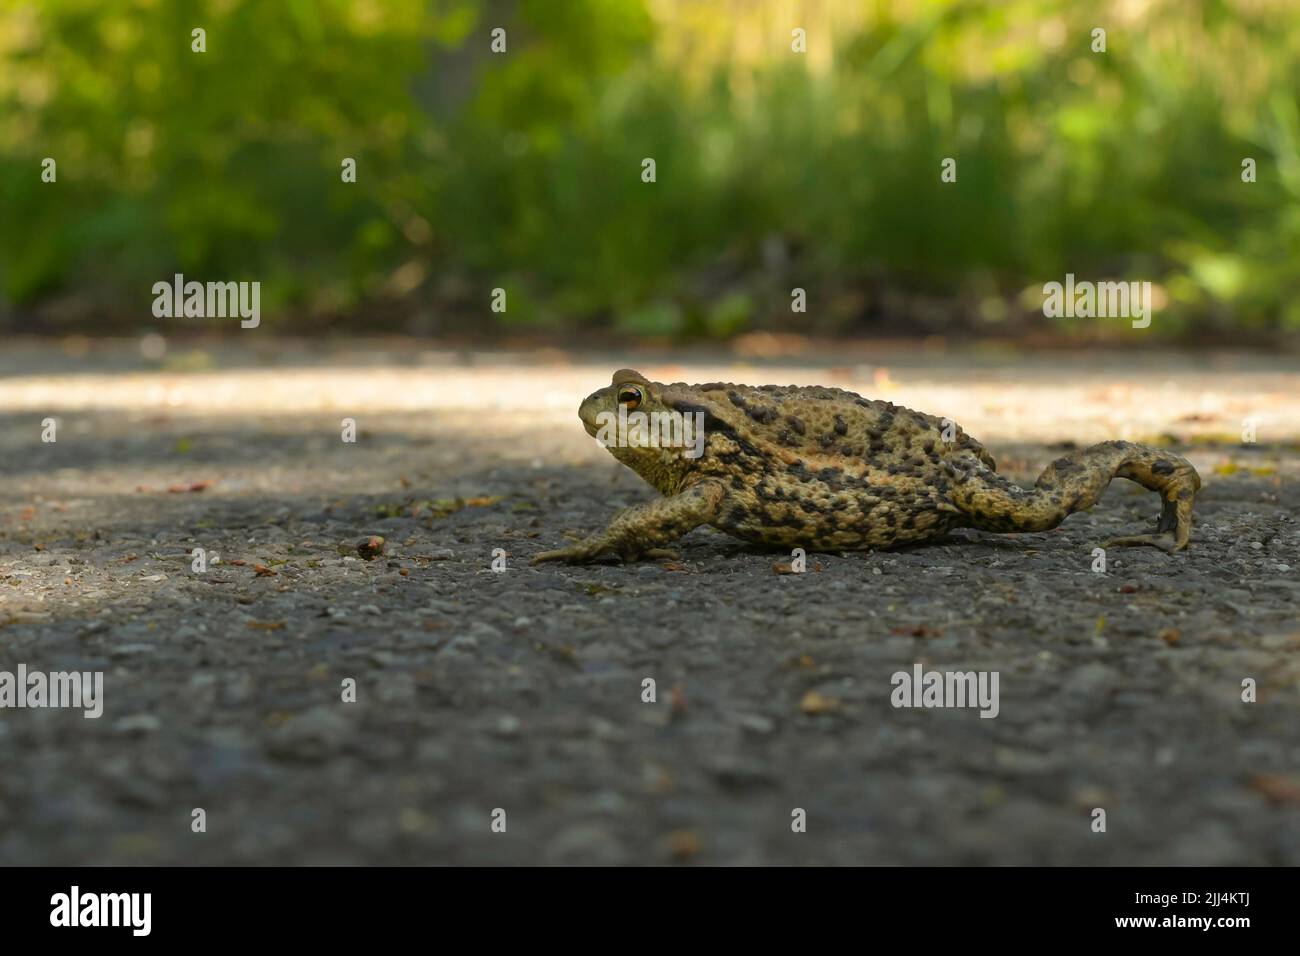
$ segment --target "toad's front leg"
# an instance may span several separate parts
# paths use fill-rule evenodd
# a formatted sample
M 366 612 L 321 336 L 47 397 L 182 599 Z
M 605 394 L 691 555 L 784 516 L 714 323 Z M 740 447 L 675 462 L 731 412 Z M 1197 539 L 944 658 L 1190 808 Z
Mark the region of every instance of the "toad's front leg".
M 698 526 L 711 523 L 717 515 L 719 504 L 725 496 L 725 488 L 717 481 L 705 481 L 691 486 L 678 494 L 626 509 L 616 514 L 606 529 L 570 547 L 541 553 L 532 559 L 533 564 L 554 560 L 575 563 L 588 562 L 607 552 L 615 552 L 626 561 L 656 553 L 664 545 L 680 537 Z

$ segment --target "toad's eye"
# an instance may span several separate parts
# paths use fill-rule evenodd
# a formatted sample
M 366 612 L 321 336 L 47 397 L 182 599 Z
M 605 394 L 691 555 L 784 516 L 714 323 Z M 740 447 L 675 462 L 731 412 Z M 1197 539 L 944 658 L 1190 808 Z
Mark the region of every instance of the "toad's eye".
M 637 386 L 631 385 L 623 385 L 618 388 L 617 400 L 619 404 L 626 406 L 629 411 L 634 410 L 639 406 L 642 401 L 643 397 L 641 390 Z

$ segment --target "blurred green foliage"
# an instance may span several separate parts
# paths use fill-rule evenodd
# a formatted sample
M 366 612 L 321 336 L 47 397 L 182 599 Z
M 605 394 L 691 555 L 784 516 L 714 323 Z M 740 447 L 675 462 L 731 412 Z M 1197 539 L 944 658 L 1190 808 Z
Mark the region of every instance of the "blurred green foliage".
M 722 337 L 746 330 L 862 331 L 901 320 L 915 329 L 995 330 L 1040 311 L 1042 283 L 1065 277 L 1152 279 L 1166 304 L 1151 332 L 1300 328 L 1300 6 L 1289 0 L 873 0 L 805 0 L 795 23 L 776 0 L 121 0 L 0 0 L 0 323 L 17 329 L 20 315 L 96 329 L 153 327 L 151 283 L 183 271 L 189 279 L 260 279 L 267 325 L 287 329 L 332 318 L 347 332 L 373 331 L 381 323 L 424 330 L 489 319 L 508 327 L 609 328 L 633 334 Z M 808 313 L 790 313 L 790 289 L 808 289 Z M 490 314 L 492 288 L 507 289 L 508 312 Z M 957 159 L 957 182 L 939 181 L 943 158 Z M 341 182 L 342 158 L 356 158 L 357 183 Z M 494 27 L 507 29 L 507 52 L 490 51 Z M 41 182 L 43 158 L 57 160 L 57 183 Z M 792 28 L 807 30 L 807 53 L 791 50 Z M 191 51 L 193 28 L 206 29 L 206 53 Z M 1244 158 L 1257 162 L 1257 182 L 1241 181 Z M 644 158 L 656 160 L 656 182 L 641 181 Z M 1094 28 L 1106 29 L 1106 52 L 1093 52 Z

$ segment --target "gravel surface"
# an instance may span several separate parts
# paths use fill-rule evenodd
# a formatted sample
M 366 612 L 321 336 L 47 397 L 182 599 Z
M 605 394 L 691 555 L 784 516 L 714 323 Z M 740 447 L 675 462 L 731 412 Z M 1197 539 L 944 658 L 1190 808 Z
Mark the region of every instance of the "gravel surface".
M 1288 357 L 925 352 L 883 347 L 821 359 L 445 352 L 424 345 L 185 350 L 148 362 L 134 350 L 75 343 L 17 346 L 0 359 L 0 671 L 103 671 L 103 717 L 68 709 L 0 709 L 0 863 L 193 864 L 666 864 L 1300 864 L 1299 373 Z M 683 539 L 680 561 L 529 568 L 528 559 L 655 493 L 582 432 L 576 404 L 623 365 L 663 380 L 833 384 L 958 420 L 1025 484 L 1066 445 L 1114 438 L 1161 441 L 1193 461 L 1205 480 L 1190 551 L 1111 550 L 1104 573 L 1094 570 L 1094 546 L 1154 520 L 1157 498 L 1120 479 L 1097 507 L 1049 533 L 1012 536 L 959 532 L 944 544 L 891 553 L 810 555 L 806 574 L 777 573 L 788 560 L 703 528 Z M 998 672 L 1001 709 L 993 720 L 972 709 L 895 709 L 890 675 L 924 669 Z M 42 419 L 57 420 L 56 442 L 41 442 Z M 357 442 L 341 440 L 342 419 L 356 419 Z M 1243 679 L 1256 681 L 1257 701 L 1242 702 Z M 1106 833 L 1093 832 L 1094 808 L 1106 810 Z M 806 832 L 791 832 L 795 809 L 806 811 Z M 207 570 L 193 571 L 193 548 L 205 549 Z M 193 832 L 194 809 L 206 811 L 206 832 Z M 1258 440 L 1240 443 L 1248 419 Z

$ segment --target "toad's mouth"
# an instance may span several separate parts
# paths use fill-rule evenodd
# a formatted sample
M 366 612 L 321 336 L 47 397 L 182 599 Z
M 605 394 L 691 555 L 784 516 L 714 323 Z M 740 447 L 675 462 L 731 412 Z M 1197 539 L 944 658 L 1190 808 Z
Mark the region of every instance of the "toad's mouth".
M 595 438 L 600 426 L 598 417 L 602 409 L 601 393 L 597 392 L 588 396 L 580 405 L 578 414 L 586 431 Z

